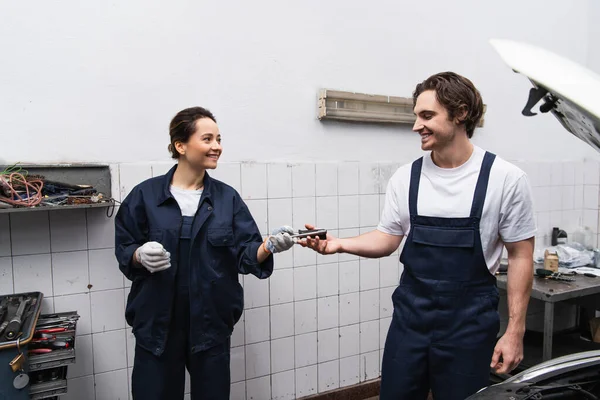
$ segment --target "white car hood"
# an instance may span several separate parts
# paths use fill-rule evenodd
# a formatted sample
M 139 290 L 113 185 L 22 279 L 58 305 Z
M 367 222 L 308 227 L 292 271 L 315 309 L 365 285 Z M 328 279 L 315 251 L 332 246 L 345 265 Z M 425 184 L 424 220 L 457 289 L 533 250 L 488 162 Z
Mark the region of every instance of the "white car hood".
M 551 112 L 561 123 L 565 129 L 600 152 L 600 76 L 587 68 L 565 58 L 541 48 L 528 44 L 507 40 L 492 39 L 491 43 L 505 63 L 516 72 L 525 75 L 533 84 L 530 94 L 529 100 L 522 113 L 526 116 L 532 116 L 537 114 L 532 108 L 540 101 L 544 101 L 540 108 L 541 112 Z

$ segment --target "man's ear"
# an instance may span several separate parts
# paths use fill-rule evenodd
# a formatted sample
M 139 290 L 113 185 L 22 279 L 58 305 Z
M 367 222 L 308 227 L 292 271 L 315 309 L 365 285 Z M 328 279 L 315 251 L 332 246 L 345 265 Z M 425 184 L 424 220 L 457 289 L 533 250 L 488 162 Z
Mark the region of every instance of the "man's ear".
M 468 114 L 468 110 L 466 105 L 462 105 L 456 113 L 454 120 L 457 125 L 460 125 L 464 123 L 466 119 Z

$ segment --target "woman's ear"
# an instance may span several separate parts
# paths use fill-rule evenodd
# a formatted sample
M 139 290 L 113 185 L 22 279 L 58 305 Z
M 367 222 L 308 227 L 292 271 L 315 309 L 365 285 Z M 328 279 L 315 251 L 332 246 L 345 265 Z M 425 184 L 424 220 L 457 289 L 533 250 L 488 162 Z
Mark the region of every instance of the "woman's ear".
M 174 144 L 174 146 L 177 152 L 181 155 L 185 155 L 186 150 L 186 146 L 187 147 L 185 143 L 178 141 L 177 140 Z

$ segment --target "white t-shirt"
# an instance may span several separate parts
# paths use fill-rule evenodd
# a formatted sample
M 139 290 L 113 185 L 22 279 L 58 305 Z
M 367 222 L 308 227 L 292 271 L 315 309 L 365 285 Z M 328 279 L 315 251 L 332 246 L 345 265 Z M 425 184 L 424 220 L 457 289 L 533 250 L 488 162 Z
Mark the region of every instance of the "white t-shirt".
M 169 190 L 176 200 L 182 212 L 182 216 L 195 216 L 203 190 L 187 190 L 175 187 L 171 185 Z
M 496 156 L 490 172 L 490 176 L 480 224 L 480 234 L 484 256 L 489 270 L 494 273 L 498 270 L 503 248 L 503 242 L 517 242 L 535 236 L 536 230 L 531 189 L 526 174 L 516 166 Z M 475 145 L 473 153 L 467 162 L 456 168 L 447 169 L 436 166 L 433 162 L 430 154 L 424 156 L 418 196 L 417 211 L 419 215 L 437 217 L 469 217 L 475 189 L 485 151 Z M 412 163 L 400 167 L 391 178 L 387 186 L 385 203 L 378 229 L 385 233 L 396 235 L 408 235 L 410 228 L 410 221 L 408 199 Z

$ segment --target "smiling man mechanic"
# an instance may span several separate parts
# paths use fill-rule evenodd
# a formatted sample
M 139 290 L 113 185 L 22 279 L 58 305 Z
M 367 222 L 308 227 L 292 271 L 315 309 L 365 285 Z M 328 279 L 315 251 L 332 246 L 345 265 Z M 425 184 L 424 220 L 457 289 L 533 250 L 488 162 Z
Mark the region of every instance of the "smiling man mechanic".
M 472 144 L 470 140 L 483 113 L 483 103 L 479 92 L 468 79 L 451 72 L 435 74 L 416 86 L 413 96 L 416 119 L 413 130 L 421 136 L 421 147 L 429 154 L 398 169 L 389 182 L 380 223 L 376 230 L 353 238 L 339 239 L 329 235 L 326 240 L 308 239 L 299 243 L 323 254 L 343 252 L 370 258 L 389 256 L 407 236 L 400 259 L 405 268 L 398 287 L 392 295 L 394 311 L 384 350 L 380 399 L 385 400 L 425 400 L 430 388 L 436 400 L 462 400 L 489 384 L 490 367 L 503 374 L 512 370 L 522 361 L 526 311 L 533 280 L 533 255 L 535 227 L 531 190 L 525 173 L 510 163 Z M 498 298 L 495 275 L 505 245 L 508 253 L 508 299 L 509 321 L 505 334 L 496 342 L 499 329 Z

